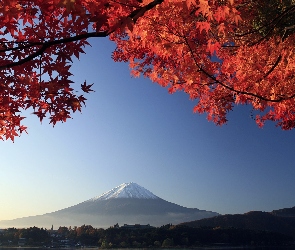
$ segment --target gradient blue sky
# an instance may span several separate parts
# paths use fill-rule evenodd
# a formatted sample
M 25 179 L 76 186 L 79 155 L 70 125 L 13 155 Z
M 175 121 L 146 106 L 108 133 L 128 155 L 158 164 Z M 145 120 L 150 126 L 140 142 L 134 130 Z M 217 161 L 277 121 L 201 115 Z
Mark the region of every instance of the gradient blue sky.
M 85 79 L 89 83 L 95 83 L 94 88 L 96 92 L 88 95 L 87 107 L 80 113 L 74 114 L 73 119 L 54 128 L 45 121 L 41 125 L 36 117 L 30 114 L 24 123 L 29 126 L 28 133 L 16 139 L 14 143 L 8 141 L 0 142 L 1 157 L 0 172 L 0 220 L 11 219 L 55 211 L 76 204 L 103 193 L 125 182 L 135 182 L 162 198 L 183 206 L 215 211 L 223 214 L 230 213 L 243 213 L 252 210 L 271 211 L 275 209 L 295 206 L 295 153 L 294 147 L 295 131 L 283 131 L 269 122 L 263 129 L 259 129 L 251 118 L 249 108 L 241 106 L 236 108 L 229 116 L 229 123 L 221 128 L 206 120 L 206 115 L 192 114 L 194 104 L 184 93 L 168 94 L 167 90 L 143 78 L 131 78 L 127 64 L 112 62 L 111 55 L 114 45 L 106 39 L 90 39 L 93 46 L 86 49 L 87 54 L 74 64 L 74 80 L 79 86 Z

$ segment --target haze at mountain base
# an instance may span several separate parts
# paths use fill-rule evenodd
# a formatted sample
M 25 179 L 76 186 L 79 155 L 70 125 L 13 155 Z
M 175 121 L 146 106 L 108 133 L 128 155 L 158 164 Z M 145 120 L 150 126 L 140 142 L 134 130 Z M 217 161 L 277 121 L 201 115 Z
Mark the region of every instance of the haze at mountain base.
M 153 194 L 149 191 L 135 183 L 125 183 L 99 196 L 73 206 L 54 212 L 42 215 L 20 218 L 12 220 L 0 221 L 0 228 L 13 227 L 29 227 L 33 226 L 49 228 L 53 225 L 60 226 L 79 226 L 85 224 L 105 228 L 109 227 L 117 223 L 121 224 L 149 224 L 153 226 L 161 226 L 169 223 L 174 224 L 216 216 L 218 213 L 202 210 L 195 208 L 187 208 L 164 200 Z

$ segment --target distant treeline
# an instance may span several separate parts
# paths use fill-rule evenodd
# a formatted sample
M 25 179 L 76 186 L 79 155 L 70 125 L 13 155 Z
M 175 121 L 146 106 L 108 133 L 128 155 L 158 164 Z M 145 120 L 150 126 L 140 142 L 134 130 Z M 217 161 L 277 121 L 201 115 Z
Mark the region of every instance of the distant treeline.
M 50 230 L 34 227 L 24 229 L 8 228 L 0 232 L 0 244 L 3 246 L 9 246 L 18 245 L 20 238 L 25 239 L 26 246 L 44 246 L 51 247 L 58 246 L 59 242 L 65 242 L 74 246 L 95 246 L 103 248 L 118 248 L 163 247 L 194 247 L 208 245 L 241 245 L 264 246 L 287 245 L 292 243 L 292 237 L 273 232 L 250 230 L 246 229 L 226 228 L 212 228 L 208 227 L 200 228 L 194 228 L 186 226 L 173 226 L 169 224 L 156 228 L 132 229 L 122 228 L 116 225 L 107 229 L 95 228 L 89 225 L 83 225 L 79 227 L 61 227 L 57 230 Z

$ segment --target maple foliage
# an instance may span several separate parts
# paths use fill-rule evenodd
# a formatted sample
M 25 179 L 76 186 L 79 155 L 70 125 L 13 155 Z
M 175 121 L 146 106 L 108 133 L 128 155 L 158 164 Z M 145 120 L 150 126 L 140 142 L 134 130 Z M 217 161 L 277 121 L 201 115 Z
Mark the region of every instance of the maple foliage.
M 118 45 L 114 55 L 115 60 L 129 61 L 134 77 L 142 74 L 163 86 L 168 87 L 170 92 L 183 91 L 189 94 L 190 98 L 199 101 L 193 111 L 208 114 L 208 119 L 220 125 L 227 122 L 227 114 L 237 104 L 250 104 L 257 113 L 255 119 L 258 125 L 262 127 L 266 120 L 276 121 L 283 129 L 291 129 L 295 127 L 295 81 L 294 46 L 295 24 L 294 19 L 295 1 L 288 1 L 272 0 L 268 1 L 234 0 L 191 0 L 181 1 L 174 0 L 164 2 L 138 20 L 132 31 L 124 34 L 116 33 L 111 36 Z
M 227 121 L 226 115 L 237 104 L 250 104 L 258 113 L 255 119 L 260 127 L 267 120 L 274 121 L 285 130 L 295 128 L 295 79 L 294 49 L 295 23 L 293 18 L 295 10 L 295 1 L 289 0 L 145 0 L 0 0 L 0 11 L 0 139 L 13 139 L 27 129 L 22 123 L 21 111 L 33 108 L 33 113 L 42 121 L 47 115 L 53 125 L 60 121 L 65 122 L 73 112 L 80 111 L 86 100 L 83 94 L 78 95 L 71 80 L 71 67 L 73 57 L 79 58 L 85 46 L 89 45 L 87 39 L 93 37 L 108 37 L 118 45 L 113 54 L 113 60 L 129 62 L 133 76 L 143 75 L 162 86 L 170 88 L 168 92 L 183 91 L 198 102 L 193 111 L 208 114 L 208 119 L 220 125 Z M 91 85 L 85 82 L 79 86 L 84 93 L 92 92 Z

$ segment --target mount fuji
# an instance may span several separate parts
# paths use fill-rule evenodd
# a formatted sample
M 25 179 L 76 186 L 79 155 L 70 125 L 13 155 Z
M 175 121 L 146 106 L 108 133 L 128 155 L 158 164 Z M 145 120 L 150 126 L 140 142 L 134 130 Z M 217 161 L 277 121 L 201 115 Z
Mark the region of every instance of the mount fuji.
M 164 200 L 154 194 L 146 189 L 135 183 L 124 183 L 101 195 L 90 199 L 76 205 L 60 210 L 42 215 L 32 216 L 10 220 L 4 220 L 0 221 L 0 228 L 15 227 L 19 228 L 35 226 L 49 228 L 53 225 L 57 226 L 79 226 L 84 224 L 91 225 L 95 227 L 106 228 L 118 223 L 119 225 L 126 224 L 149 224 L 153 226 L 159 226 L 170 223 L 175 224 L 217 216 L 220 214 L 210 211 L 200 210 L 196 208 L 187 208 Z

